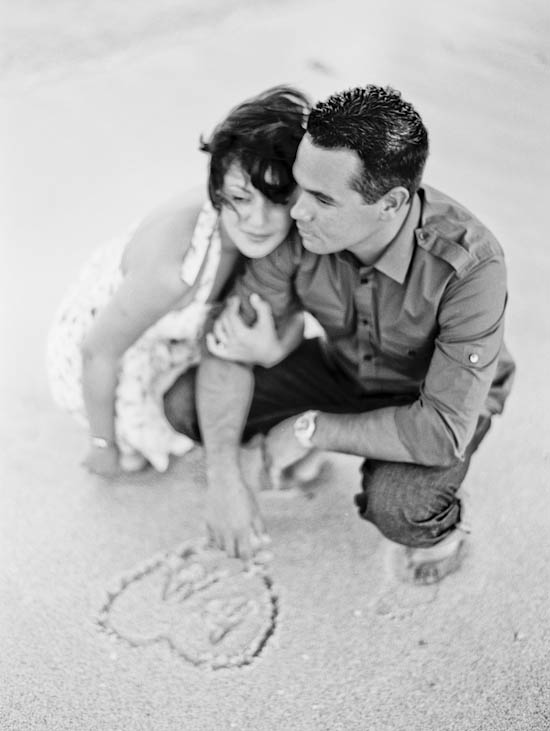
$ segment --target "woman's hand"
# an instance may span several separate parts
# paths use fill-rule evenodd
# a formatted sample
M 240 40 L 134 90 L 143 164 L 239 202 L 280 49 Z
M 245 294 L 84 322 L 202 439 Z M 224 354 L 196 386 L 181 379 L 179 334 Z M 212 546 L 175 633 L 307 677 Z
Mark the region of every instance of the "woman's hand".
M 283 355 L 281 343 L 276 328 L 270 305 L 264 301 L 256 294 L 251 294 L 250 302 L 257 315 L 256 322 L 249 328 L 239 316 L 239 300 L 236 296 L 229 298 L 226 308 L 214 324 L 213 331 L 207 335 L 206 341 L 209 352 L 220 358 L 243 363 L 254 364 L 270 367 L 279 361 Z
M 207 531 L 213 545 L 227 552 L 229 556 L 247 560 L 252 558 L 255 552 L 266 546 L 269 541 L 254 493 L 246 485 L 239 475 L 232 475 L 232 470 L 221 463 L 214 470 L 210 470 L 208 476 L 208 489 L 206 495 L 206 519 Z
M 114 445 L 110 445 L 106 447 L 98 447 L 92 446 L 82 464 L 89 472 L 105 478 L 113 478 L 120 474 L 119 455 L 119 449 Z

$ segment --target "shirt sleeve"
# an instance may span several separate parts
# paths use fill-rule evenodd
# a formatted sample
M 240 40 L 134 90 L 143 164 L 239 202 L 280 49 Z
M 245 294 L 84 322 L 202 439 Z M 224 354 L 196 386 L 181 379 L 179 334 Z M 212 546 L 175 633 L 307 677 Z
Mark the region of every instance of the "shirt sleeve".
M 439 331 L 430 365 L 418 399 L 409 406 L 395 408 L 393 415 L 401 452 L 405 449 L 415 463 L 427 465 L 445 465 L 457 458 L 461 459 L 474 433 L 479 415 L 482 411 L 496 370 L 503 342 L 503 327 L 506 302 L 506 273 L 503 259 L 499 256 L 475 265 L 464 275 L 455 277 L 449 284 L 440 305 L 439 320 Z
M 273 252 L 265 257 L 247 260 L 243 273 L 237 279 L 233 287 L 231 294 L 239 297 L 241 305 L 241 314 L 248 326 L 255 321 L 255 311 L 250 304 L 249 299 L 251 294 L 256 293 L 271 306 L 274 318 L 277 325 L 283 322 L 295 313 L 302 310 L 294 285 L 295 275 L 300 260 L 299 251 L 293 237 L 284 242 Z

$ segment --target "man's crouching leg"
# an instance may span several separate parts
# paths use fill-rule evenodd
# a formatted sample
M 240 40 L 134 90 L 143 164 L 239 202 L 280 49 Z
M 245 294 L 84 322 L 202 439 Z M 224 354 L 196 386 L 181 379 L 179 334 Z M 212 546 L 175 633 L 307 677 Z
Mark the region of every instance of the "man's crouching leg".
M 396 568 L 399 578 L 417 583 L 427 584 L 436 582 L 459 567 L 463 553 L 465 534 L 460 528 L 461 514 L 461 503 L 457 493 L 468 467 L 467 463 L 458 462 L 451 467 L 443 468 L 368 460 L 363 464 L 363 492 L 355 498 L 361 516 L 376 525 L 383 535 L 400 546 Z

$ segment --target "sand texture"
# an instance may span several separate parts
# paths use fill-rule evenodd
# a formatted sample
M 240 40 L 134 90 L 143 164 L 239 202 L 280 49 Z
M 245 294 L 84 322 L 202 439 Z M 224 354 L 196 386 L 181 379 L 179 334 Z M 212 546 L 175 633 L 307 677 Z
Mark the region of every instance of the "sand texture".
M 369 0 L 257 2 L 40 2 L 4 2 L 0 15 L 5 39 L 0 56 L 2 370 L 0 528 L 0 728 L 4 731 L 406 731 L 541 731 L 549 728 L 550 446 L 548 367 L 550 360 L 550 258 L 545 224 L 550 178 L 550 12 L 546 0 L 374 3 Z M 359 459 L 335 456 L 316 488 L 305 493 L 261 493 L 260 502 L 272 540 L 272 559 L 245 572 L 219 557 L 201 554 L 204 465 L 200 448 L 177 460 L 164 475 L 144 473 L 106 484 L 81 470 L 87 437 L 50 400 L 43 366 L 46 331 L 58 301 L 92 250 L 159 204 L 204 181 L 206 160 L 197 149 L 198 140 L 237 100 L 279 82 L 295 83 L 319 98 L 344 87 L 370 82 L 392 84 L 417 105 L 430 131 L 432 151 L 425 180 L 464 203 L 496 233 L 508 256 L 510 295 L 506 339 L 519 364 L 516 383 L 503 418 L 496 420 L 468 475 L 474 533 L 463 568 L 439 585 L 419 589 L 394 580 L 391 550 L 374 527 L 358 519 L 352 502 L 359 485 Z

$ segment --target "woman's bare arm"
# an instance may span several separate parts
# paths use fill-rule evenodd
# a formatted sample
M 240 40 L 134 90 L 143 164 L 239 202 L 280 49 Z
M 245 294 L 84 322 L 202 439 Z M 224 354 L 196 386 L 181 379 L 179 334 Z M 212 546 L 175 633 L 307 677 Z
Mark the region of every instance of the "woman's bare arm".
M 185 237 L 193 212 L 191 208 L 164 212 L 145 221 L 129 242 L 123 255 L 124 277 L 112 299 L 97 317 L 82 346 L 82 382 L 84 401 L 89 423 L 91 435 L 105 439 L 111 446 L 109 456 L 103 449 L 101 461 L 112 465 L 119 460 L 115 444 L 115 397 L 120 359 L 128 348 L 150 327 L 175 306 L 186 294 L 188 287 L 180 278 L 181 264 L 190 241 L 190 234 Z M 86 464 L 91 469 L 97 472 L 93 464 Z

